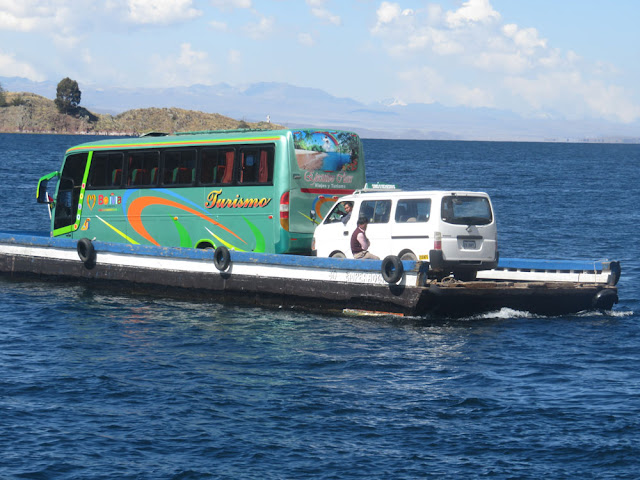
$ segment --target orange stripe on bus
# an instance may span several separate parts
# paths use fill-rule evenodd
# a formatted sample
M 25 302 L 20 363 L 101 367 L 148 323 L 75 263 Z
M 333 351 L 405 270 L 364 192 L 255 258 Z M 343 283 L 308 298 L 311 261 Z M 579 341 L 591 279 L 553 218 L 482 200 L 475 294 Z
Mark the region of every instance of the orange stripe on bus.
M 219 227 L 233 235 L 245 244 L 248 243 L 231 230 L 200 212 L 191 208 L 174 201 L 165 199 L 158 197 L 141 197 L 131 202 L 127 212 L 127 217 L 129 222 L 136 232 L 155 245 L 160 246 L 158 242 L 148 233 L 142 222 L 142 210 L 149 206 L 156 205 L 162 205 L 176 208 L 193 214 Z

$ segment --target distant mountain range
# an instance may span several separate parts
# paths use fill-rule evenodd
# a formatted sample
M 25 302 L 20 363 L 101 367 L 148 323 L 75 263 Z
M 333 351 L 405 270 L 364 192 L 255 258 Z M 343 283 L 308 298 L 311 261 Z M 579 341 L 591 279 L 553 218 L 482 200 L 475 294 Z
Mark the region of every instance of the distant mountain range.
M 484 108 L 446 107 L 439 104 L 416 104 L 402 105 L 392 101 L 364 104 L 348 98 L 335 97 L 320 89 L 299 87 L 283 83 L 262 82 L 240 87 L 223 83 L 212 86 L 198 85 L 167 88 L 131 88 L 80 86 L 82 94 L 81 105 L 94 112 L 115 114 L 132 109 L 154 107 L 173 107 L 219 114 L 251 122 L 265 121 L 268 117 L 273 122 L 291 127 L 315 126 L 352 130 L 367 138 L 387 138 L 460 140 L 616 142 L 640 143 L 640 122 L 622 124 L 596 120 L 571 121 L 563 119 L 527 119 L 508 111 Z M 51 99 L 55 98 L 57 82 L 36 82 L 16 77 L 0 77 L 0 84 L 6 91 L 35 93 Z

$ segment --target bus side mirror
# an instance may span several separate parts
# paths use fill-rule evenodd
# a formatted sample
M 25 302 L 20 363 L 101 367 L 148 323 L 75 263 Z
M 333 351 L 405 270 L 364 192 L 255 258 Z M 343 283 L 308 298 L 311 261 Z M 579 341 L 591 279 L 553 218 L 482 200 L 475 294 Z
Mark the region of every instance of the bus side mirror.
M 47 192 L 47 188 L 48 180 L 47 180 L 40 182 L 38 188 L 37 203 L 42 203 L 46 204 L 51 203 L 48 196 Z
M 37 190 L 37 203 L 51 204 L 54 203 L 50 198 L 48 194 L 47 189 L 48 183 L 51 179 L 59 176 L 59 172 L 53 172 L 47 175 L 46 175 L 39 179 Z

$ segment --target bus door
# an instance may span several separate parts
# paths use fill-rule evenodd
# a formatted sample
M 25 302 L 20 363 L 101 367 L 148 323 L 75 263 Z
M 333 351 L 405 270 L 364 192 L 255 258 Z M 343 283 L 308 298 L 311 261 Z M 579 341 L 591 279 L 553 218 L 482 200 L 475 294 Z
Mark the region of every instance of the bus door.
M 54 210 L 53 227 L 53 235 L 56 236 L 64 234 L 70 234 L 77 229 L 81 213 L 81 206 L 79 207 L 84 191 L 85 174 L 89 153 L 80 153 L 71 155 L 66 158 L 64 166 L 60 174 Z
M 122 189 L 125 178 L 124 167 L 124 152 L 93 152 L 89 172 L 83 207 L 84 208 L 79 230 L 88 237 L 95 237 L 105 241 L 121 242 L 128 239 L 124 232 L 126 232 L 126 224 L 122 204 Z

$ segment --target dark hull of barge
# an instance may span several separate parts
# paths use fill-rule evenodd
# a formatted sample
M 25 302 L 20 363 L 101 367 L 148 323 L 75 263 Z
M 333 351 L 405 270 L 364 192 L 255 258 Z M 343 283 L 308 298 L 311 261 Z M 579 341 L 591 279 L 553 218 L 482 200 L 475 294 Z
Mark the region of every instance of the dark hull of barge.
M 0 271 L 5 277 L 50 282 L 67 282 L 130 294 L 148 294 L 180 299 L 199 300 L 278 308 L 291 308 L 332 313 L 392 314 L 410 316 L 465 316 L 508 308 L 544 315 L 558 315 L 598 309 L 609 310 L 618 300 L 616 287 L 611 285 L 559 282 L 519 282 L 503 281 L 437 282 L 427 278 L 428 264 L 421 262 L 403 262 L 404 273 L 398 283 L 388 283 L 381 279 L 381 261 L 352 260 L 231 252 L 229 265 L 221 270 L 215 266 L 213 251 L 125 245 L 92 242 L 92 258 L 84 262 L 79 258 L 76 241 L 43 237 L 0 234 Z

